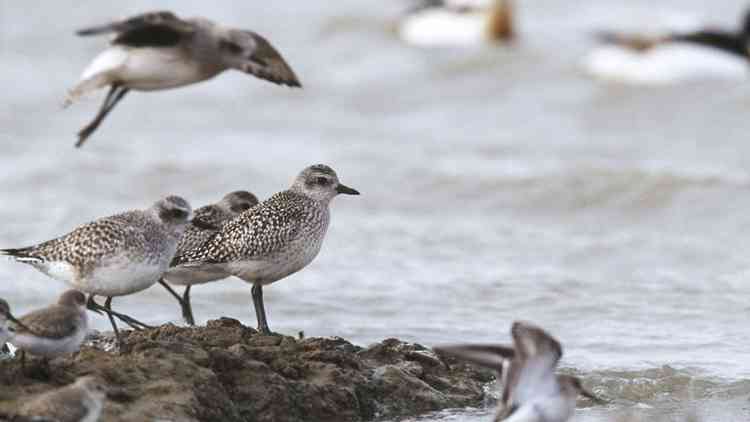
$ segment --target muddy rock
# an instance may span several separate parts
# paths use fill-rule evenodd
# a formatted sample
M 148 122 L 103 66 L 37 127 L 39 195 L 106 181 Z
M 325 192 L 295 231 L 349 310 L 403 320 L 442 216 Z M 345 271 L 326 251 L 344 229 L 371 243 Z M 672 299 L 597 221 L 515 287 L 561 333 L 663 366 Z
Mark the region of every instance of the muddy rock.
M 103 411 L 103 421 L 131 422 L 148 420 L 177 421 L 252 421 L 256 422 L 363 421 L 410 416 L 446 408 L 479 405 L 484 399 L 483 386 L 492 379 L 491 374 L 440 357 L 424 346 L 388 339 L 364 349 L 341 338 L 316 338 L 300 339 L 280 335 L 264 336 L 235 320 L 224 318 L 210 322 L 204 327 L 180 327 L 169 324 L 149 330 L 124 332 L 126 345 L 121 352 L 112 351 L 110 335 L 95 335 L 78 354 L 53 360 L 47 367 L 40 359 L 27 360 L 26 368 L 22 369 L 18 358 L 0 360 L 0 420 L 25 422 L 13 413 L 26 397 L 73 382 L 76 377 L 86 374 L 98 374 L 112 387 Z

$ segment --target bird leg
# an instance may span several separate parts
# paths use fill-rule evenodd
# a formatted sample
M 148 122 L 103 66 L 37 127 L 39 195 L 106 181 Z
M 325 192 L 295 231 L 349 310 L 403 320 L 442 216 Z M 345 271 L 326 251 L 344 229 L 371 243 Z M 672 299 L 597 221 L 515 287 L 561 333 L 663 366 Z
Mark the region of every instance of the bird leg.
M 108 297 L 105 303 L 106 312 L 116 317 L 129 326 L 135 330 L 139 331 L 143 329 L 151 329 L 156 327 L 148 325 L 137 320 L 127 315 L 116 312 L 111 310 L 111 305 L 112 297 Z
M 109 296 L 105 302 L 105 305 L 103 309 L 110 311 L 110 312 L 106 312 L 109 320 L 111 324 L 115 334 L 118 347 L 118 349 L 122 350 L 124 344 L 120 335 L 119 330 L 111 312 L 111 303 L 112 298 Z
M 191 285 L 187 285 L 185 289 L 183 295 L 182 301 L 181 301 L 183 317 L 188 324 L 188 325 L 195 326 L 195 320 L 193 315 L 192 308 L 190 300 L 190 295 Z
M 176 293 L 173 288 L 167 284 L 163 279 L 160 279 L 159 282 L 179 303 L 181 307 L 182 311 L 182 315 L 184 319 L 188 325 L 194 326 L 195 324 L 190 303 L 190 299 L 189 294 L 191 285 L 187 286 L 182 297 Z
M 87 307 L 92 310 L 99 313 L 103 312 L 107 314 L 111 321 L 114 316 L 135 330 L 149 329 L 154 327 L 143 323 L 129 316 L 112 310 L 111 305 L 112 298 L 108 297 L 105 303 L 105 306 L 101 306 L 94 301 L 94 295 L 90 295 L 87 303 Z
M 80 148 L 86 140 L 99 126 L 103 120 L 115 106 L 125 95 L 129 90 L 129 89 L 117 84 L 113 84 L 110 89 L 95 118 L 78 133 L 78 140 L 75 146 Z
M 258 324 L 258 331 L 263 334 L 270 335 L 271 331 L 268 326 L 264 307 L 263 298 L 262 285 L 258 284 L 255 284 L 252 289 L 252 294 L 256 316 Z

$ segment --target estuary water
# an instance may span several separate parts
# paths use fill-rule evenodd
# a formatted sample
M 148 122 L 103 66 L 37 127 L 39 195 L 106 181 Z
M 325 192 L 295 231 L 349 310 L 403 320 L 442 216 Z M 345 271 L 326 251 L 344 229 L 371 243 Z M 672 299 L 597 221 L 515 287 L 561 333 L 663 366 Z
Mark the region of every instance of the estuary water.
M 287 187 L 302 167 L 322 161 L 336 169 L 342 182 L 363 192 L 359 197 L 341 196 L 332 202 L 332 221 L 322 252 L 308 268 L 264 289 L 270 327 L 280 333 L 343 337 L 363 345 L 391 336 L 428 345 L 456 342 L 508 342 L 511 321 L 527 319 L 549 329 L 565 346 L 562 368 L 577 374 L 610 404 L 579 408 L 576 421 L 655 420 L 682 421 L 687 414 L 706 422 L 750 421 L 750 254 L 750 86 L 734 81 L 712 81 L 661 87 L 623 86 L 591 80 L 581 71 L 581 60 L 594 45 L 591 34 L 599 28 L 645 25 L 658 14 L 691 13 L 719 25 L 734 26 L 746 2 L 682 0 L 649 1 L 581 0 L 518 1 L 520 39 L 511 47 L 424 50 L 402 44 L 392 30 L 406 4 L 400 1 L 325 1 L 223 2 L 138 0 L 125 3 L 78 1 L 0 3 L 0 75 L 4 96 L 0 109 L 0 247 L 17 247 L 49 239 L 97 217 L 146 206 L 166 194 L 180 194 L 197 206 L 218 200 L 226 192 L 245 188 L 264 198 Z M 155 8 L 171 9 L 183 16 L 203 15 L 224 23 L 255 30 L 270 39 L 294 68 L 306 88 L 292 91 L 232 71 L 205 83 L 173 91 L 129 94 L 80 151 L 73 148 L 76 133 L 95 113 L 102 96 L 94 96 L 64 110 L 60 107 L 66 91 L 107 40 L 75 38 L 73 29 Z M 20 314 L 53 301 L 65 286 L 24 265 L 0 261 L 0 293 Z M 249 284 L 233 279 L 192 289 L 194 309 L 199 322 L 227 315 L 255 325 Z M 115 308 L 153 324 L 180 320 L 178 306 L 159 285 L 138 294 L 114 300 Z M 490 421 L 493 403 L 478 409 L 456 409 L 423 417 L 419 421 Z M 91 315 L 96 329 L 108 329 L 107 318 Z

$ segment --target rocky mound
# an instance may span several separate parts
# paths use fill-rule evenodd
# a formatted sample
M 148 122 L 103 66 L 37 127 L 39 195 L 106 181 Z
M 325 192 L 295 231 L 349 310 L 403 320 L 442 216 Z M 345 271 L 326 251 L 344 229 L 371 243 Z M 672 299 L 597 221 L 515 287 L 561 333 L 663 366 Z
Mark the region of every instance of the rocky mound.
M 125 332 L 125 351 L 118 353 L 109 351 L 107 336 L 96 337 L 76 355 L 53 360 L 47 369 L 37 358 L 28 362 L 23 371 L 18 358 L 0 360 L 0 419 L 21 421 L 12 414 L 25 397 L 73 382 L 77 376 L 96 373 L 111 385 L 112 389 L 104 408 L 103 421 L 142 421 L 146 420 L 294 422 L 309 421 L 361 421 L 409 416 L 446 408 L 479 405 L 484 398 L 483 385 L 492 380 L 492 374 L 466 365 L 449 365 L 424 346 L 389 339 L 365 348 L 356 346 L 341 338 L 316 338 L 300 339 L 284 336 L 264 336 L 232 319 L 223 318 L 209 322 L 205 327 L 178 327 L 170 324 L 148 330 Z

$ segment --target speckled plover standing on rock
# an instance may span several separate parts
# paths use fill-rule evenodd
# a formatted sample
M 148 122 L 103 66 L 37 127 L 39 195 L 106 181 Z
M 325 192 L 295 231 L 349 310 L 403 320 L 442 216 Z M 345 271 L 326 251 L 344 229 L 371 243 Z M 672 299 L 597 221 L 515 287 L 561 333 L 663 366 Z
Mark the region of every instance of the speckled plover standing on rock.
M 225 223 L 221 230 L 200 247 L 184 253 L 176 262 L 177 266 L 188 270 L 233 275 L 253 285 L 252 293 L 259 331 L 266 334 L 270 333 L 265 314 L 262 290 L 263 286 L 282 279 L 308 265 L 319 252 L 329 224 L 329 202 L 338 194 L 359 195 L 357 191 L 340 183 L 336 174 L 329 166 L 318 164 L 304 169 L 296 178 L 290 189 L 280 192 Z
M 34 418 L 40 418 L 57 422 L 95 422 L 99 420 L 105 402 L 108 386 L 104 381 L 95 376 L 84 376 L 79 378 L 72 384 L 29 398 L 21 407 L 18 413 L 23 416 Z
M 111 45 L 94 59 L 84 71 L 80 81 L 69 93 L 66 105 L 87 92 L 109 86 L 109 91 L 95 119 L 79 132 L 76 146 L 80 147 L 121 99 L 131 90 L 150 91 L 169 89 L 191 84 L 209 79 L 228 69 L 236 69 L 274 83 L 294 87 L 301 87 L 300 81 L 281 55 L 266 39 L 251 31 L 225 27 L 201 17 L 182 19 L 168 11 L 155 11 L 134 16 L 120 21 L 79 30 L 77 34 L 83 36 L 106 34 L 114 34 Z
M 22 351 L 22 362 L 25 362 L 25 352 L 50 359 L 66 354 L 78 351 L 88 332 L 88 321 L 86 313 L 86 298 L 84 294 L 75 290 L 68 290 L 61 295 L 57 303 L 32 312 L 19 319 L 23 326 L 19 326 L 9 342 Z
M 176 251 L 177 244 L 192 216 L 191 207 L 185 199 L 177 196 L 168 196 L 145 210 L 134 210 L 103 218 L 80 226 L 64 236 L 25 248 L 0 250 L 0 255 L 8 255 L 20 262 L 27 263 L 52 278 L 66 282 L 74 288 L 88 294 L 90 310 L 106 311 L 119 342 L 119 332 L 113 318 L 117 317 L 135 328 L 145 325 L 132 318 L 111 310 L 111 302 L 113 297 L 131 294 L 145 289 L 156 283 L 168 267 Z M 95 303 L 94 296 L 103 296 L 107 298 L 104 307 Z
M 188 226 L 178 245 L 173 262 L 177 262 L 182 254 L 203 245 L 209 238 L 217 233 L 225 222 L 258 204 L 258 198 L 248 191 L 234 191 L 224 196 L 219 202 L 199 208 L 195 211 L 193 220 Z M 195 325 L 190 299 L 190 291 L 193 284 L 201 284 L 226 278 L 231 274 L 223 273 L 210 273 L 187 270 L 183 267 L 174 267 L 167 271 L 159 282 L 177 299 L 182 309 L 182 316 L 189 325 Z M 178 295 L 168 284 L 185 285 L 183 296 Z
M 25 328 L 25 326 L 17 319 L 12 315 L 8 302 L 0 298 L 0 351 L 5 351 L 5 345 L 14 335 L 16 328 L 11 325 Z
M 575 411 L 576 399 L 579 394 L 596 401 L 600 400 L 583 387 L 579 378 L 568 375 L 556 375 L 555 370 L 562 355 L 562 347 L 560 343 L 541 328 L 526 322 L 514 322 L 511 331 L 515 347 L 486 344 L 475 344 L 435 347 L 436 351 L 442 354 L 454 355 L 467 361 L 496 370 L 502 385 L 502 396 L 499 410 L 494 421 L 530 422 L 564 422 L 570 419 Z

